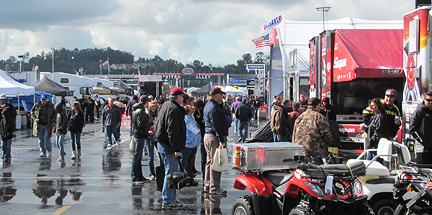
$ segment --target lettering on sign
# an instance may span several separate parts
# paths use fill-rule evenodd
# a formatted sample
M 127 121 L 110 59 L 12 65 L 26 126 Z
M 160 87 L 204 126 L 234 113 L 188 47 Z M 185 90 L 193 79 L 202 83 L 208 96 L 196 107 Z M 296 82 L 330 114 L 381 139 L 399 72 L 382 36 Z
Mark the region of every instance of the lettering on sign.
M 342 133 L 352 133 L 356 132 L 355 129 L 356 128 L 347 128 L 349 129 L 345 128 L 339 128 L 339 132 Z
M 341 69 L 341 68 L 346 66 L 347 64 L 346 65 L 347 61 L 347 58 L 346 58 L 339 60 L 337 56 L 334 61 L 334 67 L 335 69 L 339 68 L 340 71 Z

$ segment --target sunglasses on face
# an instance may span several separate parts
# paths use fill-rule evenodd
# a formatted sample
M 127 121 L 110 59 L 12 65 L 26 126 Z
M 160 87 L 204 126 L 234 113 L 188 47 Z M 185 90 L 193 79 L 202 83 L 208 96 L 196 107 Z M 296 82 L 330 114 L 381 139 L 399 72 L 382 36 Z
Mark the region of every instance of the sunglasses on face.
M 426 101 L 431 102 L 432 102 L 432 99 L 425 99 Z
M 386 94 L 387 97 L 394 98 L 396 96 L 394 95 Z

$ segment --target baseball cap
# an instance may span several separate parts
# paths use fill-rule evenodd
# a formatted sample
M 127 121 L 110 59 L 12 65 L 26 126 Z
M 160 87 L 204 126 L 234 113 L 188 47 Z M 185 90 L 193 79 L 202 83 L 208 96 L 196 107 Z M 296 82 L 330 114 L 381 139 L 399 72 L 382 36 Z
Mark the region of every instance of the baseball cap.
M 244 98 L 243 97 L 242 102 L 246 102 L 247 100 L 248 99 Z
M 0 99 L 7 99 L 7 96 L 5 94 L 1 94 L 0 97 Z
M 43 99 L 47 99 L 46 95 L 41 95 L 40 99 L 42 100 Z
M 175 87 L 171 90 L 170 94 L 173 95 L 186 95 L 180 87 Z
M 142 95 L 140 98 L 140 102 L 145 104 L 149 99 L 147 95 Z
M 311 97 L 308 101 L 308 106 L 310 106 L 314 107 L 318 105 L 319 103 L 320 105 L 320 100 L 318 98 L 314 97 L 312 99 Z
M 225 92 L 224 92 L 219 88 L 214 88 L 210 91 L 210 95 L 214 95 L 222 93 L 225 94 Z

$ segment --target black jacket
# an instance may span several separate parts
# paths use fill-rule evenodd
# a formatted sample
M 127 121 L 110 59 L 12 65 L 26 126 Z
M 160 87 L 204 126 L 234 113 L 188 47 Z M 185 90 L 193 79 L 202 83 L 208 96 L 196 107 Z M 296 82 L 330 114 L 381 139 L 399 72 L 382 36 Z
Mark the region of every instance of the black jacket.
M 218 137 L 219 141 L 223 143 L 226 143 L 226 138 L 224 138 L 228 136 L 228 129 L 229 129 L 227 120 L 223 110 L 222 106 L 218 104 L 215 100 L 211 99 L 207 102 L 207 103 L 204 108 L 205 133 L 208 134 Z
M 81 133 L 83 128 L 85 124 L 84 113 L 81 111 L 79 111 L 75 118 L 74 116 L 74 112 L 72 109 L 68 114 L 69 123 L 68 124 L 68 130 L 75 133 Z
M 137 138 L 148 138 L 149 136 L 148 132 L 150 127 L 149 120 L 149 115 L 146 113 L 145 108 L 141 103 L 136 103 L 138 104 L 134 104 L 132 108 L 133 110 L 131 120 L 132 118 L 134 137 Z
M 418 105 L 416 110 L 413 114 L 410 121 L 410 131 L 413 136 L 424 146 L 426 151 L 432 151 L 432 110 L 428 107 L 422 103 Z M 419 138 L 418 139 L 414 133 L 415 132 L 416 132 Z
M 13 137 L 13 133 L 15 130 L 16 115 L 16 111 L 14 107 L 11 103 L 6 103 L 4 108 L 1 108 L 0 120 L 0 136 L 3 141 L 14 138 Z M 1 117 L 2 113 L 5 117 Z
M 126 113 L 128 116 L 132 116 L 133 109 L 132 109 L 134 105 L 138 103 L 138 101 L 133 99 L 132 100 L 128 102 L 126 110 Z
M 380 113 L 378 113 L 372 117 L 368 126 L 368 133 L 367 144 L 368 148 L 377 148 L 378 146 L 379 141 L 381 138 L 385 138 L 389 139 L 392 137 L 390 129 L 386 121 L 384 114 Z
M 251 108 L 248 104 L 242 103 L 236 108 L 235 113 L 236 119 L 237 119 L 241 122 L 249 122 L 249 120 L 253 117 L 253 113 Z
M 68 123 L 68 119 L 69 119 L 62 103 L 59 103 L 55 105 L 55 109 L 57 114 L 56 120 L 56 124 L 57 134 L 67 134 Z
M 184 110 L 175 100 L 171 99 L 163 104 L 159 111 L 155 126 L 155 137 L 156 139 L 164 149 L 162 150 L 170 153 L 173 149 L 175 153 L 176 152 L 181 152 L 185 148 L 186 138 L 186 125 L 184 120 L 185 112 Z M 158 147 L 158 151 L 161 151 Z

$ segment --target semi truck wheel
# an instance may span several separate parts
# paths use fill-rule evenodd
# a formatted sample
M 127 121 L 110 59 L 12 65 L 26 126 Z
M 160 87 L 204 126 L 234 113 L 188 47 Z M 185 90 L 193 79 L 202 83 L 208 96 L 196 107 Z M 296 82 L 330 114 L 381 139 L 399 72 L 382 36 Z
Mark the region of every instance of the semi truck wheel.
M 252 200 L 250 196 L 246 195 L 247 196 L 242 196 L 237 198 L 234 202 L 231 208 L 231 215 L 254 215 L 253 205 L 252 204 Z

